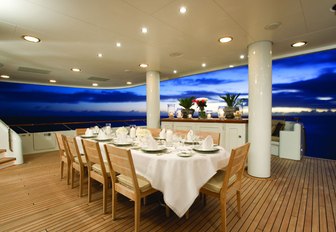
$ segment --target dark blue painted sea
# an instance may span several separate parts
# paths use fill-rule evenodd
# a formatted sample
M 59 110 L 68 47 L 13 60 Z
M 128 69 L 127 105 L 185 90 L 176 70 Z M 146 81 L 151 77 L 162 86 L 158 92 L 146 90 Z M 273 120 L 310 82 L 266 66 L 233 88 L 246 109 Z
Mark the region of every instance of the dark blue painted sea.
M 306 156 L 317 157 L 336 160 L 336 115 L 323 115 L 319 116 L 313 115 L 307 115 L 301 116 L 298 117 L 304 126 L 306 135 Z M 26 123 L 31 124 L 61 122 L 77 122 L 100 121 L 105 121 L 97 124 L 100 126 L 104 126 L 108 121 L 119 120 L 135 119 L 139 121 L 123 122 L 111 122 L 112 126 L 116 127 L 121 126 L 128 126 L 134 124 L 139 126 L 147 124 L 145 116 L 116 116 L 96 117 L 93 116 L 89 117 L 19 117 L 1 118 L 8 124 L 22 124 Z M 54 124 L 50 126 L 36 126 L 36 125 L 20 127 L 12 127 L 19 133 L 25 133 L 21 128 L 29 132 L 49 131 L 58 130 L 66 130 L 67 128 L 62 125 Z M 96 125 L 95 123 L 87 123 L 85 124 L 80 124 L 68 125 L 69 129 L 73 129 L 77 127 L 88 127 Z

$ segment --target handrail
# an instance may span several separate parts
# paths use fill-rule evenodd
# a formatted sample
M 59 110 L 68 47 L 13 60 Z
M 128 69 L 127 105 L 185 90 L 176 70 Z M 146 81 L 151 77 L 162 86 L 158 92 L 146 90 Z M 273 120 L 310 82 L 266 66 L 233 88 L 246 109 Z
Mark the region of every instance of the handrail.
M 141 121 L 145 121 L 145 119 L 128 119 L 126 120 L 108 120 L 96 121 L 92 121 L 74 122 L 62 122 L 44 123 L 38 123 L 20 124 L 14 124 L 8 126 L 10 127 L 14 127 L 31 126 L 38 126 L 55 125 L 72 125 L 96 123 L 113 122 L 132 122 Z

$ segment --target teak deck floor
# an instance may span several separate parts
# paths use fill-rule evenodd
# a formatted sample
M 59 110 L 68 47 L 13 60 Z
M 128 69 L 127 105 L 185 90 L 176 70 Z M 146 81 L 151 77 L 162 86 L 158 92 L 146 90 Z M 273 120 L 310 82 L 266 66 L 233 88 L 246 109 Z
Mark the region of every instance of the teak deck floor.
M 25 164 L 0 170 L 0 231 L 133 231 L 133 203 L 122 197 L 118 197 L 117 220 L 111 221 L 111 197 L 108 205 L 109 213 L 104 215 L 102 211 L 102 190 L 97 184 L 93 202 L 87 204 L 87 197 L 78 198 L 78 187 L 72 189 L 67 185 L 65 179 L 60 180 L 59 165 L 57 151 L 43 154 L 25 156 Z M 236 214 L 236 202 L 234 197 L 228 200 L 228 231 L 335 231 L 336 211 L 336 161 L 318 159 L 305 157 L 302 161 L 293 161 L 272 157 L 272 178 L 265 180 L 256 179 L 245 175 L 243 184 L 242 201 L 242 219 L 238 218 Z M 219 231 L 220 221 L 220 214 L 219 201 L 208 196 L 206 207 L 197 199 L 191 208 L 189 219 L 179 218 L 173 214 L 168 218 L 165 217 L 165 210 L 158 202 L 159 196 L 153 196 L 142 209 L 140 231 Z

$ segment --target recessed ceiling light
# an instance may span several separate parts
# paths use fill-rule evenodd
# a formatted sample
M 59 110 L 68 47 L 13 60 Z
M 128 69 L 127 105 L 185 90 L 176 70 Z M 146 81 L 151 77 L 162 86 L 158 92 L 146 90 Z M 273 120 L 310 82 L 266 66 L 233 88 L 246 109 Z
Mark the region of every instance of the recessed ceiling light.
M 290 45 L 293 47 L 301 47 L 306 45 L 308 43 L 305 41 L 298 41 L 300 42 L 296 42 Z
M 229 36 L 224 36 L 226 37 L 219 38 L 218 42 L 219 41 L 221 43 L 227 43 L 233 40 L 233 38 Z
M 8 75 L 1 75 L 1 78 L 8 79 L 11 77 Z
M 173 70 L 173 73 L 176 74 L 177 72 L 177 70 Z
M 41 41 L 39 38 L 32 36 L 27 35 L 24 35 L 21 37 L 25 40 L 30 42 L 37 43 Z
M 187 8 L 185 6 L 181 6 L 179 10 L 179 11 L 181 14 L 185 14 L 187 12 Z
M 117 47 L 121 47 L 121 43 L 119 42 L 117 42 L 116 45 Z
M 56 83 L 58 81 L 54 80 L 49 80 L 50 83 Z
M 202 63 L 202 67 L 206 67 L 206 63 Z
M 274 30 L 278 29 L 281 24 L 281 22 L 276 22 L 269 24 L 264 27 L 265 30 Z
M 142 27 L 141 30 L 142 33 L 146 34 L 148 32 L 148 28 L 144 27 Z
M 235 66 L 233 65 L 229 65 L 229 68 L 233 68 Z
M 99 85 L 96 83 L 92 83 L 92 86 L 97 87 Z
M 98 53 L 97 55 L 99 58 L 103 57 L 103 54 L 102 53 Z
M 76 72 L 80 72 L 82 70 L 78 68 L 71 68 L 71 71 Z
M 240 54 L 240 59 L 244 59 L 245 57 L 246 56 L 242 54 L 241 56 Z
M 125 83 L 128 85 L 131 85 L 133 83 L 129 81 Z
M 138 65 L 142 68 L 147 68 L 148 66 L 148 64 L 143 64 L 145 63 Z
M 330 11 L 336 14 L 336 4 L 334 5 L 330 8 Z
M 172 57 L 180 57 L 184 54 L 180 52 L 172 52 L 174 53 L 170 53 L 169 56 Z

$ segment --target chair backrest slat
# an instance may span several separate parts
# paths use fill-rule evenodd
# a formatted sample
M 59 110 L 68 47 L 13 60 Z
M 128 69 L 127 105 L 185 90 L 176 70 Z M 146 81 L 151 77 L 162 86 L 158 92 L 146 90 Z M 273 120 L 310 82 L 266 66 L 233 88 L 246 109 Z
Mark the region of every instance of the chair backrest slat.
M 124 149 L 116 147 L 109 145 L 106 144 L 105 147 L 106 153 L 109 158 L 110 163 L 111 167 L 111 172 L 114 176 L 116 172 L 117 173 L 122 174 L 128 177 L 132 180 L 134 189 L 139 192 L 139 188 L 136 174 L 132 157 L 131 152 L 129 149 Z M 117 179 L 112 177 L 112 181 L 117 181 L 115 180 Z
M 84 139 L 85 140 L 82 140 L 84 151 L 88 160 L 89 165 L 91 168 L 92 164 L 97 164 L 101 165 L 101 169 L 103 170 L 103 173 L 106 173 L 106 171 L 102 156 L 99 146 L 98 142 Z
M 242 175 L 244 171 L 245 165 L 246 160 L 250 145 L 250 143 L 248 143 L 244 145 L 234 149 L 232 149 L 228 166 L 227 166 L 224 177 L 223 185 L 221 193 L 221 195 L 225 195 L 228 189 L 232 184 L 229 186 L 230 179 L 234 176 L 238 177 L 235 179 L 235 183 L 237 183 L 241 184 Z
M 159 137 L 161 130 L 160 128 L 147 128 L 147 131 L 148 129 L 151 133 L 153 138 L 154 137 Z
M 220 134 L 219 132 L 205 131 L 199 131 L 195 133 L 197 134 L 196 135 L 200 137 L 201 139 L 205 139 L 209 134 L 213 139 L 213 143 L 217 145 L 219 145 L 220 141 Z
M 72 161 L 74 161 L 74 157 L 77 157 L 81 165 L 83 164 L 80 153 L 78 147 L 77 143 L 76 138 L 70 136 L 66 136 L 65 139 L 68 149 L 68 154 L 69 154 Z
M 79 136 L 80 135 L 84 135 L 87 129 L 88 128 L 78 128 L 74 131 L 76 131 L 76 135 Z
M 61 150 L 65 151 L 65 148 L 63 138 L 62 136 L 64 136 L 60 133 L 55 133 L 58 145 L 60 149 Z

